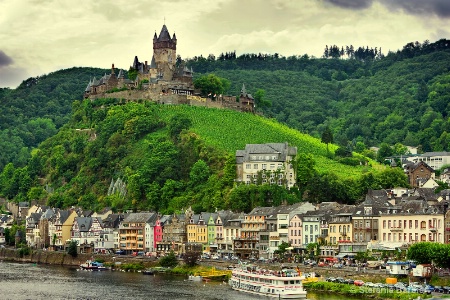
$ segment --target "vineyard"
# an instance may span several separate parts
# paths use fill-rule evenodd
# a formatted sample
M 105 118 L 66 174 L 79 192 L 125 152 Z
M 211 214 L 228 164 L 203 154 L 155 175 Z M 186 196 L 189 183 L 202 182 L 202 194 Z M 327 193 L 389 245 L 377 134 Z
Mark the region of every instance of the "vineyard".
M 197 134 L 208 144 L 234 154 L 237 149 L 244 149 L 246 144 L 275 143 L 288 142 L 289 144 L 298 148 L 298 153 L 309 153 L 313 155 L 319 172 L 332 171 L 340 177 L 347 178 L 358 177 L 364 172 L 368 171 L 371 167 L 365 166 L 354 167 L 341 164 L 331 159 L 327 158 L 326 146 L 318 139 L 281 124 L 275 120 L 266 118 L 256 115 L 237 112 L 235 111 L 186 106 L 159 106 L 158 114 L 163 120 L 167 121 L 173 116 L 177 114 L 183 114 L 192 120 L 193 126 L 191 130 Z M 334 145 L 330 145 L 331 153 L 338 147 Z M 371 162 L 377 168 L 381 167 L 374 162 Z

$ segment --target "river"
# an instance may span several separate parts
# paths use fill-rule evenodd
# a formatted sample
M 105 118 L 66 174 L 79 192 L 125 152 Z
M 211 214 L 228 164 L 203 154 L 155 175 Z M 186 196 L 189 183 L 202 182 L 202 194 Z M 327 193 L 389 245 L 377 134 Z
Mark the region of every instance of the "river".
M 164 299 L 177 300 L 189 299 L 214 300 L 240 300 L 269 299 L 264 297 L 250 295 L 232 290 L 227 284 L 210 282 L 208 283 L 187 281 L 185 276 L 175 276 L 159 274 L 155 276 L 144 275 L 139 273 L 112 271 L 95 272 L 81 271 L 74 268 L 56 266 L 0 262 L 0 300 L 31 300 L 67 299 L 86 300 L 133 299 L 160 300 Z M 339 300 L 350 299 L 346 296 L 308 293 L 308 299 L 321 300 Z

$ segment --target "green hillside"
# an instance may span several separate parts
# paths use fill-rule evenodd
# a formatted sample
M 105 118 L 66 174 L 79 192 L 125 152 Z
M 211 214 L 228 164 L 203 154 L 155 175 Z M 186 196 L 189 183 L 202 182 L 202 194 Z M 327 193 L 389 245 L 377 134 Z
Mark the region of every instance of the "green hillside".
M 331 126 L 336 141 L 339 145 L 353 147 L 357 141 L 364 142 L 366 146 L 378 146 L 382 143 L 394 144 L 399 143 L 411 146 L 419 146 L 422 151 L 450 151 L 449 122 L 448 116 L 450 97 L 450 40 L 440 40 L 434 43 L 409 43 L 396 53 L 390 52 L 385 56 L 371 60 L 333 58 L 321 59 L 298 56 L 283 57 L 270 55 L 263 57 L 244 55 L 215 60 L 198 57 L 187 61 L 197 73 L 212 73 L 228 79 L 232 82 L 230 93 L 237 94 L 244 82 L 248 91 L 264 89 L 273 106 L 263 109 L 264 114 L 303 132 L 318 137 L 327 125 Z
M 47 139 L 34 151 L 27 165 L 21 169 L 8 164 L 0 175 L 0 191 L 3 196 L 18 201 L 36 200 L 57 207 L 66 207 L 77 205 L 92 209 L 110 206 L 116 209 L 150 209 L 166 212 L 172 212 L 191 206 L 197 211 L 221 209 L 232 209 L 238 211 L 248 211 L 259 205 L 278 205 L 285 201 L 293 203 L 307 199 L 311 201 L 336 201 L 352 203 L 361 198 L 368 189 L 377 186 L 392 186 L 405 184 L 405 177 L 400 169 L 374 170 L 370 165 L 353 167 L 328 158 L 325 146 L 318 140 L 271 120 L 259 116 L 232 111 L 185 106 L 158 105 L 150 102 L 124 104 L 117 100 L 111 100 L 109 105 L 105 105 L 103 100 L 92 101 L 74 102 L 72 118 L 57 134 Z M 299 172 L 298 187 L 290 190 L 274 185 L 235 185 L 235 150 L 244 148 L 246 143 L 286 142 L 298 147 L 300 159 L 296 166 Z M 360 161 L 359 157 L 352 160 Z
M 206 144 L 223 150 L 230 154 L 234 154 L 239 149 L 244 149 L 246 144 L 253 144 L 273 142 L 287 142 L 291 145 L 297 147 L 299 153 L 312 154 L 317 164 L 317 168 L 319 172 L 334 172 L 341 177 L 358 177 L 368 169 L 364 167 L 352 167 L 338 163 L 339 162 L 327 158 L 326 145 L 318 139 L 302 133 L 278 122 L 276 120 L 250 114 L 246 114 L 229 110 L 224 110 L 210 109 L 201 107 L 179 106 L 159 106 L 158 115 L 167 122 L 176 114 L 182 113 L 192 120 L 192 126 L 191 130 L 196 133 Z M 337 147 L 333 145 L 329 147 L 333 151 Z

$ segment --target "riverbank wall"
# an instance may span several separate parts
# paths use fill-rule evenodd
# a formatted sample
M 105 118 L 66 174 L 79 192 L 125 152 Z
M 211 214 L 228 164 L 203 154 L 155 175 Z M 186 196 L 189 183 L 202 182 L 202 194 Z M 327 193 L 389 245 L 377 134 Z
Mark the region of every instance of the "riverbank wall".
M 66 252 L 58 251 L 54 251 L 32 250 L 28 255 L 20 256 L 20 252 L 16 249 L 0 248 L 0 260 L 9 261 L 42 264 L 56 265 L 69 266 L 78 266 L 84 263 L 88 260 L 99 260 L 112 265 L 116 264 L 135 263 L 141 263 L 146 267 L 150 267 L 156 265 L 156 260 L 147 258 L 109 255 L 101 254 L 78 254 L 77 257 L 73 257 Z

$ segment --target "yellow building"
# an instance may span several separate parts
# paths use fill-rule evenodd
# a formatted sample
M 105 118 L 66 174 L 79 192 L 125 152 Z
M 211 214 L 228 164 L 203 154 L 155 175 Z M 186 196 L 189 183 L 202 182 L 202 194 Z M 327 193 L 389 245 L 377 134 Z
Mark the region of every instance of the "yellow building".
M 328 237 L 326 238 L 327 244 L 334 245 L 340 242 L 348 242 L 352 241 L 353 226 L 352 225 L 352 213 L 338 213 L 331 216 L 331 220 L 328 224 Z
M 391 248 L 399 247 L 404 244 L 409 244 L 426 241 L 444 243 L 444 215 L 435 207 L 424 208 L 423 206 L 416 205 L 417 207 L 413 206 L 411 202 L 409 209 L 406 205 L 403 207 L 398 207 L 394 206 L 388 210 L 388 213 L 380 215 L 379 222 L 380 242 L 385 246 L 391 246 Z

